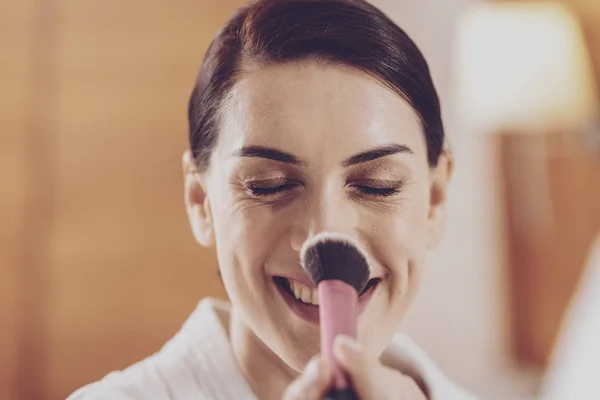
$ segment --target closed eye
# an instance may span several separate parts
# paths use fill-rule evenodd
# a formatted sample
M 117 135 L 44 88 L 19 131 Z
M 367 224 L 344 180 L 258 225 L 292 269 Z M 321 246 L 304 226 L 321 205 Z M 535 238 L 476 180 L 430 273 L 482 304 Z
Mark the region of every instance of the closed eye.
M 355 189 L 359 190 L 364 193 L 370 195 L 374 195 L 383 197 L 387 197 L 392 196 L 399 193 L 401 189 L 397 188 L 378 188 L 374 187 L 357 185 L 358 186 L 354 186 Z
M 275 179 L 256 181 L 247 182 L 245 186 L 247 190 L 252 196 L 261 197 L 265 197 L 282 193 L 289 191 L 297 187 L 300 183 L 296 181 L 292 181 L 280 178 Z
M 404 184 L 403 181 L 392 181 L 370 180 L 360 180 L 358 181 L 351 182 L 346 185 L 355 193 L 352 194 L 360 196 L 361 195 L 369 197 L 382 197 L 380 198 L 390 197 L 399 194 L 402 190 Z

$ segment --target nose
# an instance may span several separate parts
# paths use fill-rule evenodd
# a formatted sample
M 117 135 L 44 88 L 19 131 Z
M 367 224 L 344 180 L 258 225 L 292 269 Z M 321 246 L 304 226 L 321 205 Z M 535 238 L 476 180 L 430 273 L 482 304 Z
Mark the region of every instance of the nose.
M 356 235 L 356 230 L 358 223 L 358 218 L 357 211 L 354 207 L 346 198 L 344 193 L 335 193 L 331 190 L 322 192 L 324 193 L 313 201 L 307 201 L 303 204 L 303 208 L 294 218 L 291 236 L 291 245 L 294 250 L 300 252 L 305 241 L 311 237 L 323 232 L 339 233 L 347 235 L 354 238 Z

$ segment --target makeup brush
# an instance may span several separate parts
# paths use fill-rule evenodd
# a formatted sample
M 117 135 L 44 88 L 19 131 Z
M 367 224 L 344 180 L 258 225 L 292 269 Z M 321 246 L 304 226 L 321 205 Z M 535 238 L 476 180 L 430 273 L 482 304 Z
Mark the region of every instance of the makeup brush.
M 321 350 L 331 363 L 334 373 L 334 384 L 332 389 L 326 396 L 325 400 L 343 400 L 358 399 L 343 371 L 335 359 L 333 352 L 333 343 L 336 336 L 342 333 L 356 339 L 357 311 L 358 296 L 365 288 L 369 278 L 369 267 L 365 256 L 349 237 L 339 234 L 333 234 L 325 232 L 317 235 L 308 240 L 303 246 L 301 253 L 301 263 L 312 282 L 318 287 L 320 328 L 321 336 Z

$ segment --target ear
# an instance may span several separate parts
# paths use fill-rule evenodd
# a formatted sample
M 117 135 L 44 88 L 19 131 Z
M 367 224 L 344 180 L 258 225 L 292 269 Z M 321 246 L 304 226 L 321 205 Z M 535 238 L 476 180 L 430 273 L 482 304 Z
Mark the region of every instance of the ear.
M 427 225 L 427 247 L 430 249 L 436 247 L 442 238 L 445 224 L 447 209 L 447 201 L 448 185 L 452 175 L 454 165 L 453 156 L 450 150 L 446 149 L 441 154 L 438 160 L 438 164 L 430 169 L 430 204 Z
M 184 153 L 182 161 L 184 180 L 184 198 L 189 221 L 195 238 L 200 245 L 208 247 L 214 245 L 214 232 L 212 211 L 210 205 L 209 197 L 207 193 L 205 174 L 198 172 L 191 153 L 189 150 Z

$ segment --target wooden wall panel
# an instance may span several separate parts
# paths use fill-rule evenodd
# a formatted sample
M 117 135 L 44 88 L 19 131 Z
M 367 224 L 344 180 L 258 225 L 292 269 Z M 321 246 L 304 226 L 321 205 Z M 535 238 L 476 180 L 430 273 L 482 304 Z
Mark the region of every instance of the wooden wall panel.
M 570 135 L 517 135 L 506 134 L 499 137 L 504 175 L 503 185 L 506 196 L 507 211 L 508 249 L 512 333 L 512 345 L 517 359 L 524 364 L 546 366 L 550 356 L 566 309 L 579 281 L 590 248 L 600 228 L 600 160 L 579 142 Z
M 19 330 L 24 321 L 20 311 L 24 299 L 21 294 L 22 270 L 20 263 L 23 256 L 24 247 L 22 223 L 25 212 L 25 198 L 28 187 L 27 182 L 27 161 L 26 156 L 27 138 L 31 127 L 30 112 L 32 89 L 30 82 L 32 54 L 34 39 L 34 22 L 33 1 L 24 0 L 16 3 L 0 2 L 0 79 L 1 83 L 0 102 L 0 290 L 0 399 L 12 400 L 17 396 L 19 342 Z
M 187 101 L 205 50 L 214 33 L 240 2 L 211 0 L 170 2 L 166 1 L 114 0 L 99 2 L 60 0 L 61 20 L 58 35 L 58 76 L 56 166 L 54 230 L 48 244 L 48 337 L 44 386 L 49 399 L 61 399 L 78 386 L 99 378 L 110 370 L 124 367 L 156 351 L 179 328 L 200 298 L 207 295 L 223 297 L 224 293 L 217 275 L 217 264 L 213 251 L 200 249 L 194 242 L 185 216 L 180 160 L 187 143 Z

